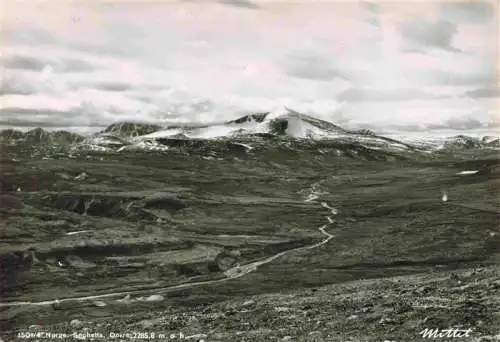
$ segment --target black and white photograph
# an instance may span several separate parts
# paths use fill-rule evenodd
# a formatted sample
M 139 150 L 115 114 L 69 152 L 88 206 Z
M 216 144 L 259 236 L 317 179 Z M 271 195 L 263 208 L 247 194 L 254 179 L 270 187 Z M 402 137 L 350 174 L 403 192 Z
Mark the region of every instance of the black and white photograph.
M 500 39 L 499 0 L 0 0 L 0 342 L 28 341 L 359 342 L 465 341 L 476 342 L 500 341 Z

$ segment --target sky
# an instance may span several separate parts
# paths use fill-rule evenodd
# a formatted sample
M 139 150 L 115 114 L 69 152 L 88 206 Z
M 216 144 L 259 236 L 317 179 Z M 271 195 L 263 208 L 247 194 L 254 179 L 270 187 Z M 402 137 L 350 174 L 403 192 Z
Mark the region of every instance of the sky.
M 42 1 L 0 0 L 2 46 L 0 60 L 2 67 L 0 95 L 0 125 L 92 128 L 126 120 L 162 123 L 175 122 L 214 122 L 235 118 L 250 112 L 274 111 L 284 106 L 350 127 L 382 130 L 425 131 L 443 129 L 475 129 L 499 126 L 499 25 L 497 1 L 327 1 L 254 0 L 104 1 Z

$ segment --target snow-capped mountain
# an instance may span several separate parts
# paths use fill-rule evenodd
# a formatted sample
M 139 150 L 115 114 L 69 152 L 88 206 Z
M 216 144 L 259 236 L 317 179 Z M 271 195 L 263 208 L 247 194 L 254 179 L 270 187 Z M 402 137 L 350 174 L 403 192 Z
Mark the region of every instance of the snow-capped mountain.
M 250 114 L 231 121 L 206 125 L 194 126 L 171 126 L 153 133 L 142 136 L 143 139 L 165 138 L 182 135 L 188 138 L 203 139 L 211 139 L 216 138 L 245 136 L 259 134 L 267 134 L 279 136 L 287 136 L 295 138 L 306 138 L 317 139 L 332 138 L 337 135 L 347 133 L 344 129 L 331 123 L 305 115 L 284 107 L 273 112 Z
M 345 129 L 333 123 L 283 107 L 271 112 L 249 114 L 233 120 L 215 123 L 161 126 L 152 124 L 124 122 L 111 125 L 100 132 L 85 137 L 63 131 L 57 132 L 49 132 L 38 128 L 25 133 L 12 130 L 4 130 L 0 136 L 1 141 L 23 141 L 32 145 L 49 145 L 68 146 L 72 152 L 98 151 L 103 152 L 148 151 L 164 151 L 173 148 L 187 147 L 191 149 L 208 151 L 215 146 L 233 151 L 248 152 L 258 145 L 272 148 L 278 142 L 285 144 L 294 144 L 299 147 L 314 144 L 336 148 L 331 146 L 341 146 L 339 151 L 348 148 L 350 155 L 356 155 L 359 151 L 376 150 L 390 153 L 409 152 L 428 152 L 445 149 L 494 148 L 500 147 L 500 140 L 496 137 L 477 138 L 465 136 L 457 136 L 436 141 L 431 139 L 413 140 L 406 137 L 390 137 L 378 135 L 368 130 L 356 131 Z

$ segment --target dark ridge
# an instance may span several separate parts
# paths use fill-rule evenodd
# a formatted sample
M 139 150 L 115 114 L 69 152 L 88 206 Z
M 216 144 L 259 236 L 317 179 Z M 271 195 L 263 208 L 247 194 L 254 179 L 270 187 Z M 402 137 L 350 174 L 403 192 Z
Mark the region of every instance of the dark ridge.
M 23 251 L 16 251 L 0 254 L 0 259 L 5 262 L 5 266 L 0 271 L 5 273 L 14 273 L 30 269 L 33 263 L 33 259 L 31 251 L 33 251 L 37 259 L 41 261 L 51 258 L 64 259 L 69 256 L 76 256 L 90 260 L 97 260 L 102 257 L 117 255 L 128 256 L 134 256 L 161 250 L 179 250 L 191 248 L 195 245 L 190 241 L 176 241 L 175 243 L 167 241 L 147 242 L 121 243 L 111 243 L 105 244 L 94 241 L 89 241 L 82 245 L 70 246 L 57 246 L 47 249 L 45 247 L 42 249 L 33 248 Z
M 328 131 L 335 131 L 346 132 L 346 130 L 341 127 L 330 122 L 324 120 L 318 119 L 305 115 L 301 115 L 301 120 L 305 122 L 309 123 L 315 126 Z
M 349 158 L 356 159 L 362 159 L 371 161 L 382 160 L 388 160 L 392 159 L 399 160 L 405 160 L 409 158 L 402 154 L 393 153 L 377 149 L 373 149 L 364 146 L 357 142 L 345 142 L 333 140 L 324 140 L 322 141 L 318 141 L 313 143 L 314 147 L 319 148 L 335 149 L 343 152 L 345 156 Z
M 82 215 L 86 215 L 100 217 L 126 218 L 130 220 L 143 220 L 152 221 L 156 220 L 156 216 L 143 209 L 148 208 L 162 209 L 172 213 L 187 207 L 183 202 L 173 197 L 160 196 L 142 201 L 136 198 L 110 194 L 50 194 L 42 197 L 39 201 L 41 205 L 51 207 L 57 209 L 76 213 Z
M 158 125 L 153 124 L 128 122 L 122 122 L 120 123 L 112 124 L 100 133 L 104 133 L 116 135 L 120 137 L 128 137 L 139 136 L 149 134 L 163 129 L 163 127 Z
M 471 179 L 476 179 L 479 175 L 492 176 L 498 176 L 500 173 L 500 160 L 496 159 L 478 159 L 474 160 L 469 160 L 463 161 L 456 163 L 450 165 L 450 168 L 457 169 L 455 168 L 460 168 L 464 170 L 476 170 L 479 172 Z
M 246 115 L 237 119 L 226 122 L 226 124 L 232 124 L 236 123 L 237 124 L 241 124 L 247 122 L 256 122 L 260 123 L 263 122 L 269 113 L 270 112 L 266 112 L 264 113 L 256 113 L 248 115 Z
M 420 266 L 429 266 L 444 265 L 452 267 L 459 267 L 464 264 L 471 263 L 484 263 L 484 255 L 479 255 L 466 258 L 449 259 L 449 260 L 441 258 L 431 258 L 424 260 L 396 260 L 392 262 L 384 263 L 377 263 L 363 262 L 352 264 L 333 267 L 330 269 L 337 269 L 339 270 L 344 269 L 367 268 L 384 268 L 397 267 Z M 488 245 L 487 251 L 486 256 L 490 253 L 490 249 Z M 498 250 L 497 247 L 494 251 Z M 479 252 L 478 254 L 484 254 Z
M 500 138 L 492 139 L 491 141 L 487 141 L 489 137 L 486 136 L 481 139 L 481 143 L 485 146 L 490 147 L 500 147 Z
M 285 118 L 281 118 L 273 120 L 269 123 L 270 134 L 280 135 L 285 135 L 288 127 L 289 121 Z
M 14 140 L 21 139 L 24 137 L 24 133 L 22 131 L 11 129 L 7 129 L 0 131 L 0 139 L 3 140 Z
M 34 145 L 57 144 L 70 144 L 80 142 L 84 140 L 84 137 L 78 134 L 62 130 L 53 132 L 45 130 L 41 128 L 35 128 L 26 132 L 22 132 L 17 130 L 10 129 L 2 130 L 0 133 L 0 140 L 7 142 L 8 141 L 21 141 L 25 143 Z
M 452 147 L 460 147 L 468 149 L 477 148 L 481 147 L 481 142 L 479 139 L 467 136 L 461 135 L 459 135 L 452 138 L 453 140 L 449 142 L 446 143 L 447 146 Z
M 174 269 L 178 276 L 186 276 L 190 277 L 203 275 L 212 272 L 216 272 L 220 271 L 218 265 L 214 262 L 209 262 L 203 261 L 205 262 L 192 262 L 180 264 L 173 264 Z
M 252 133 L 248 135 L 251 137 L 258 137 L 268 139 L 272 138 L 276 138 L 276 135 L 271 133 Z
M 52 133 L 52 139 L 59 143 L 69 144 L 74 143 L 80 142 L 84 140 L 84 136 L 74 133 L 62 130 L 60 131 L 56 131 Z
M 37 256 L 41 259 L 55 256 L 72 255 L 76 255 L 83 258 L 94 259 L 101 256 L 122 255 L 139 255 L 160 250 L 171 250 L 189 248 L 193 245 L 191 241 L 184 241 L 180 243 L 178 242 L 174 243 L 168 242 L 159 242 L 155 244 L 149 243 L 151 242 L 129 244 L 125 243 L 99 244 L 87 244 L 83 246 L 66 247 L 61 247 L 45 252 L 37 252 Z
M 170 138 L 175 139 L 181 139 L 185 140 L 190 139 L 186 134 L 182 133 L 180 133 L 170 136 Z
M 187 139 L 165 138 L 159 138 L 154 140 L 168 147 L 179 148 L 185 148 L 196 151 L 201 152 L 217 152 L 240 153 L 246 153 L 246 147 L 238 143 L 229 141 L 226 139 L 213 140 L 195 139 Z
M 485 136 L 481 138 L 472 137 L 463 135 L 459 135 L 452 137 L 449 141 L 445 142 L 445 147 L 450 148 L 475 149 L 483 148 L 487 147 L 500 147 L 500 139 L 498 138 Z M 488 141 L 489 138 L 494 138 L 490 141 Z
M 147 199 L 144 206 L 146 208 L 158 209 L 170 211 L 170 212 L 180 210 L 186 208 L 186 204 L 176 198 L 170 197 L 160 196 L 162 197 L 155 197 Z
M 369 129 L 360 129 L 360 130 L 352 132 L 353 133 L 359 134 L 367 136 L 376 136 L 376 133 L 373 131 Z
M 38 144 L 43 143 L 47 143 L 51 142 L 51 134 L 41 128 L 37 128 L 27 131 L 24 136 L 24 140 L 28 143 Z
M 211 124 L 188 124 L 184 123 L 186 124 L 181 124 L 169 125 L 165 128 L 170 129 L 182 129 L 186 130 L 203 128 L 207 128 L 211 126 Z
M 21 252 L 12 252 L 14 253 L 2 254 L 0 255 L 0 259 L 2 263 L 2 267 L 0 269 L 0 278 L 2 281 L 2 291 L 4 295 L 6 295 L 13 291 L 18 290 L 22 291 L 25 283 L 25 279 L 24 272 L 30 269 L 32 262 L 29 257 L 26 257 L 25 253 Z
M 416 147 L 412 145 L 398 140 L 383 136 L 376 135 L 374 132 L 368 131 L 371 133 L 368 133 L 368 134 L 364 132 L 362 133 L 356 133 L 359 134 L 366 135 L 375 137 L 388 142 L 393 143 L 399 144 L 404 146 L 412 150 L 416 150 L 417 149 Z

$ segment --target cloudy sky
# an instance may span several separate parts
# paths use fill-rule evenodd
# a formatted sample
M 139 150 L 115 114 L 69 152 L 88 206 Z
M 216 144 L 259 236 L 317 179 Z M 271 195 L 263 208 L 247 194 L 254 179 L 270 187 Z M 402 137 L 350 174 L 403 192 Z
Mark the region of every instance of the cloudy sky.
M 32 1 L 0 0 L 4 12 L 0 15 L 2 35 L 1 63 L 3 70 L 0 92 L 0 124 L 93 127 L 124 120 L 163 122 L 178 121 L 218 121 L 235 117 L 250 111 L 270 111 L 285 106 L 331 120 L 349 127 L 369 127 L 377 129 L 423 130 L 447 128 L 477 128 L 498 125 L 499 92 L 498 88 L 498 1 L 445 2 L 431 1 L 345 1 L 233 0 L 127 1 Z

